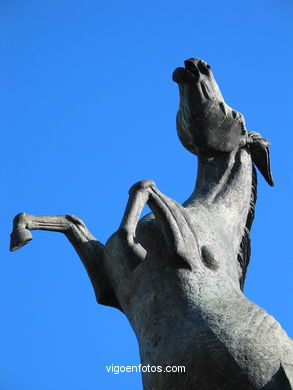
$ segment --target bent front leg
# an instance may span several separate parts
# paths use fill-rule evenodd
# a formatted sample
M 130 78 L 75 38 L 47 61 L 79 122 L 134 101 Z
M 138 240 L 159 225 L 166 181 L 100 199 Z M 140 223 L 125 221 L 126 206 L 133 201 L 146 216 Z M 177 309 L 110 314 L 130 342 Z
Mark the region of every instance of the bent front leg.
M 170 259 L 178 265 L 184 267 L 191 268 L 191 263 L 194 263 L 193 259 L 199 254 L 199 250 L 196 235 L 191 221 L 185 209 L 180 205 L 160 192 L 153 181 L 149 180 L 145 180 L 139 182 L 132 186 L 129 192 L 129 200 L 118 233 L 120 244 L 124 254 L 123 258 L 126 259 L 128 267 L 132 270 L 145 259 L 147 252 L 136 239 L 136 229 L 142 210 L 147 203 L 151 209 L 162 230 L 165 241 L 163 244 L 170 255 Z
M 137 183 L 131 188 L 130 192 L 135 199 L 143 198 L 143 201 L 138 202 L 137 208 L 140 212 L 146 202 L 154 214 L 163 234 L 164 238 L 165 251 L 169 253 L 171 261 L 181 267 L 186 267 L 191 269 L 194 264 L 199 264 L 193 260 L 200 258 L 200 251 L 194 226 L 190 217 L 184 207 L 162 193 L 158 190 L 154 182 L 146 180 Z M 136 227 L 137 221 L 136 213 L 128 213 L 133 218 L 129 221 L 130 229 L 127 230 L 134 232 L 132 222 Z
M 148 190 L 149 185 L 156 185 L 150 180 L 145 180 L 144 183 L 148 183 L 145 186 L 143 185 L 137 188 L 137 184 L 130 188 L 129 193 L 129 197 L 125 211 L 121 223 L 117 232 L 121 246 L 125 256 L 123 257 L 126 259 L 128 268 L 132 270 L 144 260 L 147 254 L 147 252 L 140 243 L 136 241 L 136 230 L 139 219 L 142 211 L 148 200 L 149 195 Z
M 14 218 L 13 225 L 13 231 L 11 235 L 11 241 L 10 250 L 14 251 L 20 248 L 26 244 L 32 239 L 31 230 L 44 230 L 64 233 L 74 247 L 80 258 L 89 276 L 94 289 L 97 301 L 102 304 L 119 308 L 118 302 L 112 289 L 105 271 L 104 264 L 104 245 L 99 242 L 88 230 L 82 220 L 72 215 L 46 216 L 35 216 L 25 213 L 21 213 Z

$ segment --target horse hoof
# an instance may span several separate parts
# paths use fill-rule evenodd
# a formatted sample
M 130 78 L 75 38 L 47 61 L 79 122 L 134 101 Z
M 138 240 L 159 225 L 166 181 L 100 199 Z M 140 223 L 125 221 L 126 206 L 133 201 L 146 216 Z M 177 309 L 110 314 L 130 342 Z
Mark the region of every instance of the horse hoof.
M 28 242 L 32 240 L 32 235 L 29 229 L 21 229 L 12 232 L 10 238 L 11 236 L 10 243 L 10 251 L 14 251 L 21 248 L 23 246 L 27 244 Z

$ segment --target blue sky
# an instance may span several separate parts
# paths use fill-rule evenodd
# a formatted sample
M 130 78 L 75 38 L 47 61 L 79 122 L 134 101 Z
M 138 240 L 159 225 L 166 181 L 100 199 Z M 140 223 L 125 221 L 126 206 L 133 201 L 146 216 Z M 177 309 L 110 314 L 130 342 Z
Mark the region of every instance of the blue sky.
M 0 4 L 1 127 L 2 131 L 0 174 L 2 179 L 0 290 L 2 319 L 0 325 L 1 348 L 0 355 L 0 388 L 4 390 L 47 390 L 142 389 L 140 374 L 106 374 L 105 365 L 139 364 L 139 355 L 135 337 L 125 317 L 115 309 L 97 305 L 87 276 L 74 250 L 60 233 L 34 232 L 34 239 L 28 246 L 13 254 L 8 252 L 11 223 L 14 215 L 22 211 L 34 214 L 57 214 L 72 213 L 82 218 L 95 236 L 103 243 L 118 228 L 127 199 L 128 188 L 136 181 L 147 178 L 155 180 L 161 191 L 182 203 L 193 190 L 196 173 L 196 159 L 181 146 L 176 136 L 175 117 L 178 106 L 178 89 L 171 79 L 172 71 L 190 57 L 201 57 L 211 65 L 227 103 L 244 114 L 248 129 L 260 132 L 272 142 L 271 152 L 272 166 L 276 187 L 271 189 L 259 174 L 258 201 L 252 233 L 252 255 L 245 290 L 247 296 L 278 319 L 289 335 L 293 336 L 292 299 L 292 149 L 290 144 L 292 128 L 292 3 L 288 0 L 174 1 L 52 0 L 34 1 L 2 0 Z

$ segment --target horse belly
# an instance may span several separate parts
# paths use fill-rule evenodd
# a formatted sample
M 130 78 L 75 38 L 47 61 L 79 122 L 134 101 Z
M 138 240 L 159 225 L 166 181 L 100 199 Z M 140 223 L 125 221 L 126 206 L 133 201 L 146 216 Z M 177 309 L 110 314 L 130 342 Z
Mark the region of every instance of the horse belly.
M 189 390 L 247 390 L 254 389 L 235 361 L 231 353 L 213 331 L 206 323 L 200 301 L 196 299 L 192 302 L 187 299 L 188 292 L 182 282 L 182 274 L 189 271 L 169 269 L 163 270 L 160 275 L 141 283 L 136 294 L 132 297 L 127 315 L 138 339 L 142 365 L 148 367 L 160 367 L 162 372 L 147 372 L 143 373 L 144 390 L 176 390 L 180 389 Z M 186 372 L 166 373 L 166 367 L 173 367 Z M 193 292 L 198 289 L 198 297 L 200 297 L 199 287 L 195 286 Z

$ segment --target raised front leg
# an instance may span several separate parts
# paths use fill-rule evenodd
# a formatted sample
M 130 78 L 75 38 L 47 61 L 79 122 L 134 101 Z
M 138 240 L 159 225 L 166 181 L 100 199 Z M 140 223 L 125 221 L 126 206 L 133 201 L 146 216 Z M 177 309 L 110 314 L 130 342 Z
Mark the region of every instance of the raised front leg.
M 11 235 L 11 241 L 10 250 L 14 251 L 20 248 L 29 242 L 32 238 L 31 230 L 44 230 L 64 233 L 75 249 L 83 263 L 89 276 L 94 289 L 97 301 L 102 304 L 115 307 L 120 308 L 117 300 L 111 287 L 104 268 L 104 245 L 99 242 L 88 230 L 82 220 L 72 215 L 46 216 L 35 216 L 25 213 L 21 213 L 14 218 L 13 225 L 13 231 Z
M 148 204 L 157 219 L 165 240 L 161 244 L 170 255 L 171 262 L 180 266 L 191 268 L 191 261 L 199 254 L 199 250 L 195 232 L 189 217 L 185 209 L 180 205 L 160 192 L 153 181 L 149 180 L 145 180 L 139 182 L 132 186 L 129 192 L 130 195 L 126 210 L 119 229 L 117 233 L 119 235 L 124 254 L 124 258 L 130 269 L 134 269 L 139 263 L 145 260 L 147 252 L 137 240 L 136 235 L 136 230 L 140 215 L 144 206 Z
M 145 180 L 137 183 L 132 186 L 129 191 L 129 197 L 121 223 L 118 230 L 110 239 L 107 243 L 106 246 L 109 252 L 118 250 L 122 262 L 122 267 L 130 271 L 134 270 L 140 263 L 144 261 L 147 255 L 147 251 L 136 238 L 136 230 L 142 211 L 149 199 L 150 193 L 150 189 L 156 187 L 155 183 L 151 180 Z

